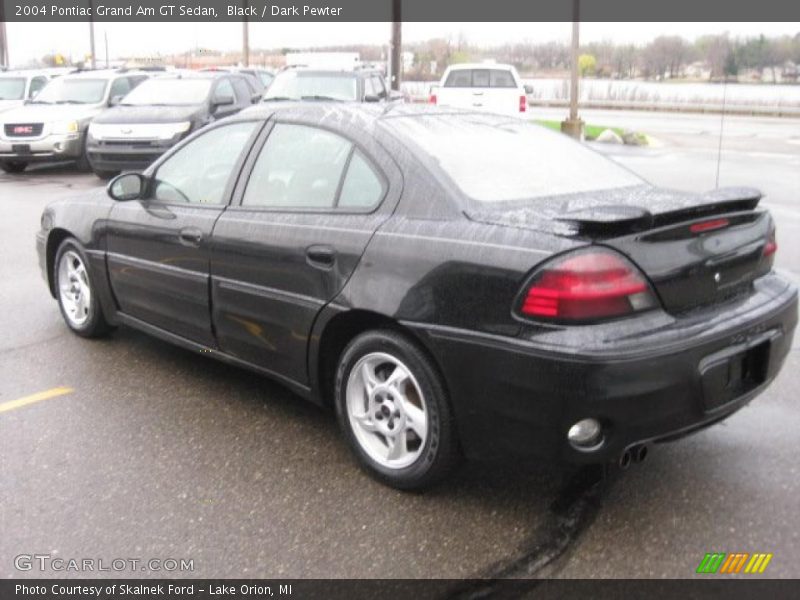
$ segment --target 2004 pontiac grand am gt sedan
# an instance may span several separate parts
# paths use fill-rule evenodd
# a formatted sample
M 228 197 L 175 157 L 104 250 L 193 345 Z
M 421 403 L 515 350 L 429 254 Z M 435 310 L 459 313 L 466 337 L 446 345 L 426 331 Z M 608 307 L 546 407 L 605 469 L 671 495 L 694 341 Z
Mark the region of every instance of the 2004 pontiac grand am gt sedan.
M 561 135 L 513 118 L 430 107 L 388 107 L 312 103 L 256 106 L 193 134 L 140 174 L 122 174 L 97 194 L 56 202 L 45 209 L 37 239 L 41 268 L 69 328 L 81 336 L 98 336 L 123 323 L 184 347 L 266 374 L 318 403 L 335 407 L 343 433 L 361 464 L 375 477 L 398 488 L 421 488 L 445 476 L 461 457 L 490 459 L 524 457 L 571 463 L 627 462 L 650 442 L 676 438 L 723 419 L 747 404 L 774 379 L 788 353 L 797 320 L 797 289 L 773 271 L 775 227 L 769 212 L 758 208 L 760 193 L 750 189 L 722 189 L 701 195 L 658 189 L 586 147 Z

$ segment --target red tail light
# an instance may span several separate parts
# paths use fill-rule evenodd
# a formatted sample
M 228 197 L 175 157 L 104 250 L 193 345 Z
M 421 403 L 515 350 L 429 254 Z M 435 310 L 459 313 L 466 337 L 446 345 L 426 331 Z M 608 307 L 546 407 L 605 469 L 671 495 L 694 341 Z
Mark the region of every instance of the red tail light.
M 523 315 L 547 320 L 566 321 L 592 321 L 623 316 L 656 307 L 657 301 L 646 279 L 636 267 L 619 254 L 607 249 L 592 249 L 579 251 L 555 258 L 538 270 L 524 293 L 519 311 Z
M 527 98 L 524 94 L 519 97 L 519 112 L 526 112 L 527 106 Z
M 437 103 L 437 98 L 436 94 L 431 94 L 429 99 L 429 103 L 432 104 L 436 105 Z
M 778 247 L 776 239 L 776 233 L 775 229 L 772 229 L 762 252 L 763 257 L 774 261 L 774 255 L 776 254 Z

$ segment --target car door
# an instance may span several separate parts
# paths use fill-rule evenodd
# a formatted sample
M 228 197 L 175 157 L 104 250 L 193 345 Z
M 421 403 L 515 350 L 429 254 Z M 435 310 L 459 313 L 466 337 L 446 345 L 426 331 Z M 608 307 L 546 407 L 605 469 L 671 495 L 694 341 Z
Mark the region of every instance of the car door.
M 241 121 L 217 126 L 199 135 L 158 164 L 149 180 L 145 199 L 115 204 L 110 214 L 107 232 L 107 260 L 111 285 L 120 310 L 130 316 L 175 334 L 214 347 L 209 308 L 209 273 L 210 239 L 214 224 L 227 204 L 244 157 L 261 123 L 254 121 Z
M 252 152 L 231 207 L 221 216 L 214 230 L 211 270 L 212 315 L 219 346 L 224 351 L 300 385 L 307 385 L 306 354 L 311 327 L 321 308 L 335 297 L 353 272 L 371 236 L 392 211 L 401 188 L 398 168 L 374 140 L 365 137 L 357 142 L 341 133 L 304 123 L 278 122 L 273 126 L 258 152 Z

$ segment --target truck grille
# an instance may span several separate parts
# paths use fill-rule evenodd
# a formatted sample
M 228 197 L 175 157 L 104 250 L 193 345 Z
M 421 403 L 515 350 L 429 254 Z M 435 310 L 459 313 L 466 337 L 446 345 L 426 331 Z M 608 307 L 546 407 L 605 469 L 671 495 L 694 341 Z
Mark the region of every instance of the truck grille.
M 7 137 L 35 137 L 41 135 L 43 128 L 43 123 L 11 123 L 4 125 L 4 132 Z

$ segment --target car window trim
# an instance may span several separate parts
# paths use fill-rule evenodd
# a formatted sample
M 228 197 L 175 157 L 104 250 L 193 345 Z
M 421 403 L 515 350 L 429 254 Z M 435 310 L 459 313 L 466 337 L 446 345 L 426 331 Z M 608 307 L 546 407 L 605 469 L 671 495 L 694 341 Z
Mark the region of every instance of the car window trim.
M 262 137 L 253 144 L 247 162 L 243 165 L 234 195 L 228 209 L 235 212 L 250 211 L 267 212 L 289 214 L 300 214 L 304 213 L 317 214 L 345 215 L 349 214 L 358 215 L 363 215 L 375 213 L 382 207 L 389 194 L 389 178 L 372 155 L 358 142 L 350 136 L 340 130 L 322 125 L 300 120 L 289 120 L 277 119 L 272 115 L 261 133 Z M 249 180 L 257 160 L 276 124 L 299 125 L 320 129 L 343 138 L 351 143 L 352 147 L 341 176 L 333 207 L 281 207 L 246 205 L 242 203 Z M 339 198 L 352 156 L 356 149 L 360 151 L 366 161 L 378 178 L 382 186 L 382 193 L 380 199 L 373 207 L 363 208 L 338 208 Z
M 222 122 L 203 129 L 188 137 L 172 148 L 167 154 L 163 155 L 148 178 L 147 197 L 141 200 L 142 204 L 162 207 L 200 207 L 208 209 L 222 209 L 229 208 L 233 200 L 235 191 L 242 173 L 243 166 L 252 153 L 254 145 L 264 129 L 267 121 L 257 118 Z M 162 165 L 184 147 L 193 141 L 205 135 L 218 128 L 249 122 L 257 124 L 234 164 L 223 194 L 227 201 L 217 204 L 196 203 L 188 202 L 168 202 L 160 201 L 151 196 L 154 192 L 153 186 L 157 181 L 157 174 Z

